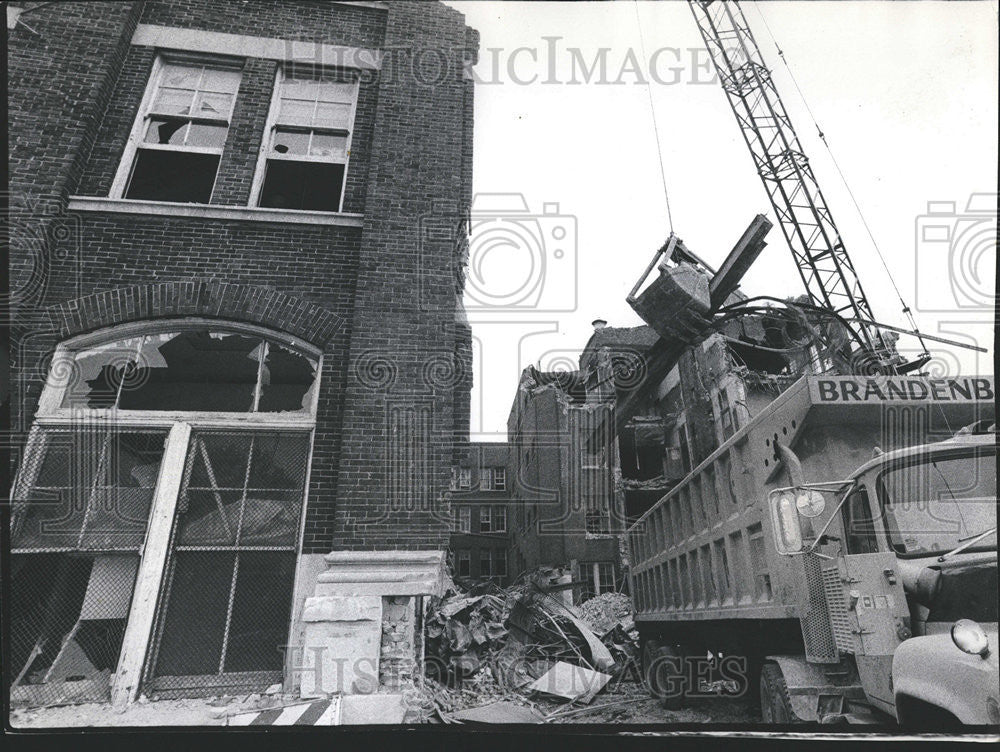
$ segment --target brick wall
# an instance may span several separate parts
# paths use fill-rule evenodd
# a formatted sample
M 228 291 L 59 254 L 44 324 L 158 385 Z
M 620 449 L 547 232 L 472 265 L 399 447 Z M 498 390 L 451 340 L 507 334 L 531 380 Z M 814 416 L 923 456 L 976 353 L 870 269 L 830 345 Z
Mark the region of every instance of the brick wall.
M 13 352 L 15 440 L 21 440 L 33 415 L 52 348 L 64 337 L 119 321 L 197 312 L 298 333 L 321 347 L 325 354 L 303 551 L 320 553 L 339 548 L 442 548 L 448 541 L 446 487 L 456 434 L 467 433 L 471 351 L 468 329 L 457 325 L 458 231 L 443 241 L 422 238 L 423 219 L 443 205 L 449 227 L 471 197 L 471 85 L 462 78 L 460 58 L 441 80 L 422 87 L 407 60 L 414 50 L 431 46 L 462 52 L 473 39 L 459 14 L 438 3 L 393 2 L 384 10 L 320 2 L 195 2 L 152 0 L 144 3 L 64 3 L 40 8 L 24 18 L 42 37 L 19 27 L 10 33 L 11 200 L 24 204 L 12 242 L 13 287 L 32 291 L 18 300 Z M 66 210 L 69 195 L 106 196 L 149 76 L 155 51 L 128 44 L 140 22 L 363 47 L 386 46 L 403 49 L 392 75 L 365 76 L 358 107 L 344 210 L 365 213 L 362 228 Z M 229 206 L 246 204 L 274 78 L 275 61 L 247 59 L 213 202 Z M 311 331 L 302 321 L 311 314 L 326 323 Z

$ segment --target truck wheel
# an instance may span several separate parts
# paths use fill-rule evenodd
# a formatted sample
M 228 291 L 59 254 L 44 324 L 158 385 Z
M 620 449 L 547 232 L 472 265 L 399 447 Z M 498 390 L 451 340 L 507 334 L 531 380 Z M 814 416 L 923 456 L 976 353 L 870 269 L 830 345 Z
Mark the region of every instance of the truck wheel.
M 786 681 L 779 666 L 774 663 L 765 663 L 761 670 L 760 679 L 760 700 L 763 723 L 771 725 L 786 725 L 800 722 L 792 709 Z
M 643 647 L 643 665 L 646 682 L 652 694 L 659 700 L 662 707 L 668 710 L 676 710 L 682 708 L 684 701 L 684 676 L 682 658 L 674 648 L 657 640 L 648 640 Z

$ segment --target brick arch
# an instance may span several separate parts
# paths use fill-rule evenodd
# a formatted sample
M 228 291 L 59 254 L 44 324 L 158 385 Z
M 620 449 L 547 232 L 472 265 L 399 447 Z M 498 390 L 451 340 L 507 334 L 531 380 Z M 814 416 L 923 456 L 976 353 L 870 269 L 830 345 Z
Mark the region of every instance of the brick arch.
M 250 323 L 285 332 L 324 349 L 345 323 L 343 319 L 325 308 L 300 298 L 288 295 L 266 286 L 200 281 L 178 281 L 122 287 L 95 293 L 58 304 L 48 310 L 49 317 L 62 339 L 102 328 L 135 321 L 180 316 L 206 316 Z

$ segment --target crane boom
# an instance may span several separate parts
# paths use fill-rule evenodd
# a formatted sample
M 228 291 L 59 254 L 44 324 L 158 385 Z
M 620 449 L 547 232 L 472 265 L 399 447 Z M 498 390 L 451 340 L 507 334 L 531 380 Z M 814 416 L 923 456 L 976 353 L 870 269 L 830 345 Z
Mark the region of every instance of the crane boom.
M 851 332 L 862 355 L 877 362 L 879 370 L 894 371 L 895 349 L 884 337 L 877 325 L 861 284 L 830 211 L 740 6 L 735 0 L 688 0 L 697 24 L 757 169 L 808 294 L 814 303 L 856 323 Z

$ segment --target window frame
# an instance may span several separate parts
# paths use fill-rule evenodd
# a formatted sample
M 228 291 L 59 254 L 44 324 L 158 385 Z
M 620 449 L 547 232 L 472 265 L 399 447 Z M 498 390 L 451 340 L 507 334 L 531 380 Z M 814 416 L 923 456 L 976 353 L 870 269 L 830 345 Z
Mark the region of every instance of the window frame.
M 190 329 L 207 328 L 231 333 L 269 338 L 317 360 L 317 384 L 322 375 L 323 355 L 318 348 L 284 333 L 255 325 L 198 317 L 134 322 L 82 335 L 60 343 L 55 350 L 35 417 L 35 424 L 42 425 L 78 424 L 82 420 L 105 420 L 112 415 L 118 426 L 144 426 L 168 428 L 177 422 L 186 422 L 196 427 L 264 426 L 293 429 L 307 425 L 314 425 L 320 388 L 314 388 L 308 408 L 295 412 L 221 412 L 142 410 L 66 407 L 62 404 L 68 384 L 52 380 L 56 369 L 70 374 L 73 354 L 89 347 L 134 337 Z
M 490 468 L 491 480 L 491 490 L 502 491 L 506 491 L 506 468 L 502 466 L 495 466 Z
M 189 53 L 157 52 L 144 91 L 109 192 L 109 198 L 124 200 L 148 201 L 148 199 L 126 199 L 125 194 L 134 170 L 137 153 L 140 148 L 162 151 L 218 155 L 221 162 L 232 124 L 232 119 L 241 86 L 244 63 L 242 58 L 205 55 Z M 222 147 L 181 147 L 159 144 L 144 144 L 143 139 L 155 94 L 160 85 L 167 64 L 218 68 L 238 71 L 241 76 L 240 84 L 234 93 L 226 122 L 227 138 Z M 219 172 L 217 166 L 210 197 L 209 204 L 217 185 Z M 212 118 L 200 118 L 192 116 L 191 121 L 222 121 Z
M 492 528 L 491 532 L 496 533 L 507 533 L 507 509 L 505 505 L 494 505 L 491 512 L 491 524 Z
M 461 577 L 471 578 L 471 549 L 458 549 L 455 553 L 455 572 L 456 576 Z M 467 570 L 465 574 L 462 573 L 461 568 L 463 561 L 467 566 Z
M 282 332 L 239 322 L 198 317 L 146 320 L 110 327 L 68 339 L 57 346 L 12 487 L 13 512 L 21 514 L 28 490 L 35 484 L 42 462 L 32 460 L 47 448 L 47 435 L 57 429 L 85 431 L 107 426 L 109 430 L 146 429 L 167 429 L 168 433 L 153 492 L 132 603 L 128 614 L 118 666 L 112 676 L 112 702 L 133 701 L 146 678 L 145 668 L 163 607 L 160 593 L 165 577 L 169 543 L 182 494 L 181 481 L 194 436 L 201 430 L 221 429 L 257 433 L 281 430 L 305 434 L 308 438 L 299 521 L 293 548 L 296 561 L 301 557 L 308 507 L 315 442 L 316 415 L 323 367 L 322 350 Z M 233 413 L 194 411 L 155 411 L 61 407 L 68 384 L 53 379 L 54 371 L 66 372 L 66 358 L 80 350 L 141 335 L 200 328 L 266 337 L 316 358 L 316 383 L 308 409 L 293 413 Z M 298 567 L 292 585 L 293 600 L 300 587 Z M 149 546 L 151 539 L 164 543 L 160 548 Z M 286 640 L 290 639 L 292 624 L 290 620 Z
M 471 533 L 471 507 L 467 506 L 460 506 L 458 509 L 458 533 Z
M 490 505 L 482 505 L 478 507 L 478 511 L 479 533 L 490 533 L 495 532 L 492 528 L 492 510 Z
M 285 78 L 286 64 L 279 64 L 275 72 L 272 93 L 254 171 L 248 203 L 249 207 L 260 208 L 259 203 L 262 192 L 273 132 L 279 127 L 278 118 L 281 96 L 281 86 Z M 360 72 L 350 68 L 332 67 L 320 70 L 320 75 L 328 71 L 349 76 L 353 79 L 354 93 L 346 134 L 344 169 L 337 211 L 321 213 L 343 213 L 358 102 L 360 91 Z M 283 161 L 304 162 L 312 162 L 324 164 L 341 164 L 327 158 L 315 157 L 308 155 L 298 155 L 294 158 L 284 157 L 274 157 Z M 328 132 L 340 132 L 345 129 L 329 128 L 301 127 L 306 132 L 318 130 Z M 307 210 L 286 208 L 287 211 L 322 211 L 320 210 Z M 296 126 L 286 126 L 295 130 Z

